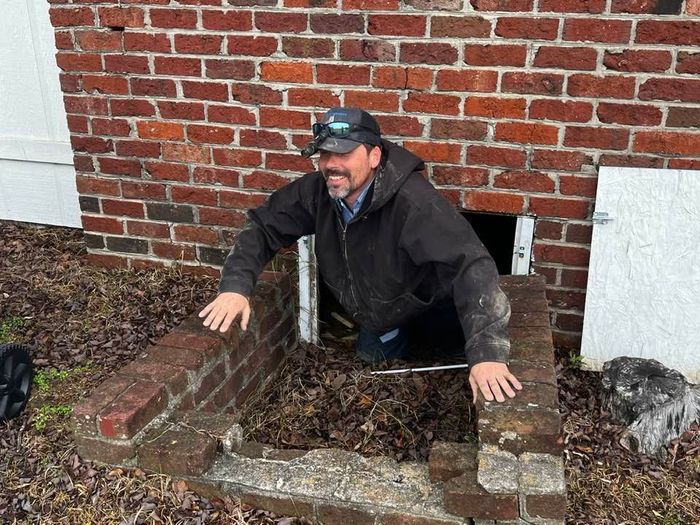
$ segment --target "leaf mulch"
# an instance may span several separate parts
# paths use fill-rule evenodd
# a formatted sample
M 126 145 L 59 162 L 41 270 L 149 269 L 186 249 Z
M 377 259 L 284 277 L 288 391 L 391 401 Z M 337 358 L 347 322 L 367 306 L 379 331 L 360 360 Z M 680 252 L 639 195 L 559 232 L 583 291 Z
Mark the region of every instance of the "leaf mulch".
M 49 381 L 49 388 L 35 388 L 28 407 L 20 417 L 0 425 L 0 523 L 163 523 L 282 524 L 309 523 L 302 519 L 280 517 L 226 500 L 206 500 L 175 479 L 134 469 L 114 469 L 84 461 L 76 455 L 66 415 L 50 415 L 43 430 L 36 429 L 44 407 L 72 406 L 105 378 L 215 295 L 216 280 L 181 273 L 177 268 L 135 271 L 98 269 L 86 264 L 81 232 L 63 228 L 36 228 L 0 222 L 0 344 L 9 341 L 31 345 L 38 372 L 63 371 L 67 374 Z M 451 388 L 469 391 L 467 384 L 459 385 L 458 372 L 382 377 L 367 376 L 368 367 L 359 366 L 348 347 L 335 353 L 309 347 L 287 363 L 288 371 L 280 376 L 278 398 L 268 397 L 271 404 L 292 396 L 287 409 L 281 402 L 278 416 L 307 425 L 305 434 L 283 433 L 273 435 L 269 429 L 280 423 L 259 417 L 259 432 L 281 449 L 347 445 L 368 454 L 392 454 L 392 446 L 402 454 L 401 459 L 421 458 L 429 440 L 447 436 L 463 423 L 453 422 L 433 429 L 428 421 L 443 409 L 441 404 Z M 563 350 L 559 359 L 560 398 L 564 428 L 569 524 L 644 524 L 683 525 L 700 523 L 700 431 L 696 426 L 667 447 L 664 460 L 628 452 L 619 442 L 624 430 L 599 409 L 599 375 L 575 369 Z M 421 406 L 432 406 L 423 414 L 412 397 L 423 395 Z M 298 390 L 294 382 L 307 381 L 307 389 Z M 373 400 L 363 402 L 362 392 Z
M 250 440 L 286 449 L 340 448 L 371 456 L 383 455 L 398 460 L 426 460 L 433 440 L 464 442 L 475 439 L 474 411 L 467 374 L 462 369 L 395 375 L 372 375 L 371 370 L 387 370 L 389 364 L 363 366 L 355 355 L 352 345 L 329 341 L 326 349 L 310 345 L 292 352 L 288 357 L 278 379 L 247 404 L 239 421 Z M 393 361 L 390 368 L 430 366 L 434 363 L 409 363 Z

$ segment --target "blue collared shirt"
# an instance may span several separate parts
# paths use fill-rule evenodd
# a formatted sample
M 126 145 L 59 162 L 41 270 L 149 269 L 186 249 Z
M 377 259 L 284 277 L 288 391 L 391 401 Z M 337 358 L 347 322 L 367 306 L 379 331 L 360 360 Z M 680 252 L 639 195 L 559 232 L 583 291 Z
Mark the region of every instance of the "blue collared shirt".
M 374 179 L 364 188 L 364 189 L 358 197 L 356 201 L 351 208 L 347 206 L 343 199 L 337 199 L 337 202 L 342 215 L 343 220 L 346 224 L 358 213 L 361 208 L 369 189 L 373 185 Z

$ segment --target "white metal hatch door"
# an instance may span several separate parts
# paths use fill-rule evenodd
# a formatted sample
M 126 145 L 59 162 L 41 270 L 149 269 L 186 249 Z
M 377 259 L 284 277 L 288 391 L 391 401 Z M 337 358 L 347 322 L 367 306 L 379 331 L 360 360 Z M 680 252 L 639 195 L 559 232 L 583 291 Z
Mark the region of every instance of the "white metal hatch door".
M 692 171 L 602 167 L 600 171 L 596 200 L 581 352 L 587 368 L 600 369 L 604 362 L 622 355 L 655 359 L 681 372 L 693 383 L 700 382 L 700 347 L 698 341 L 700 330 L 700 173 Z
M 80 227 L 80 212 L 73 165 L 73 156 L 59 82 L 59 71 L 55 61 L 54 33 L 49 20 L 49 3 L 45 1 L 17 0 L 3 4 L 3 11 L 0 17 L 0 219 Z

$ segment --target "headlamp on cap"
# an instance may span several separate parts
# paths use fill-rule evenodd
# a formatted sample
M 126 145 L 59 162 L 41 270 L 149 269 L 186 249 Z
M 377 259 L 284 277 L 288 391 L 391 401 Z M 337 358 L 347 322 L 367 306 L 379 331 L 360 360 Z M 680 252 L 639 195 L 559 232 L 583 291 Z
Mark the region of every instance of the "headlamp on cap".
M 312 125 L 313 140 L 308 143 L 301 151 L 301 155 L 307 158 L 310 157 L 320 150 L 323 142 L 328 138 L 349 139 L 359 144 L 364 143 L 375 145 L 379 145 L 381 142 L 379 137 L 370 129 L 360 125 L 340 121 L 328 123 L 316 123 Z

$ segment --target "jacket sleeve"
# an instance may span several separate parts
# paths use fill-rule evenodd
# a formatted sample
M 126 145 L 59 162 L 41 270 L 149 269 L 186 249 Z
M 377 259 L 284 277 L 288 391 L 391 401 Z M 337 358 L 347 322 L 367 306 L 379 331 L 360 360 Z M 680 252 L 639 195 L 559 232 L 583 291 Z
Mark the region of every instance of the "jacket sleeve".
M 402 232 L 402 245 L 416 265 L 434 264 L 440 281 L 445 283 L 451 290 L 465 337 L 465 352 L 470 366 L 486 361 L 508 362 L 510 344 L 507 328 L 511 313 L 509 301 L 499 286 L 497 269 L 494 261 L 469 224 L 435 189 L 429 188 L 429 201 L 418 206 L 415 213 L 410 214 Z
M 261 207 L 248 211 L 246 224 L 239 234 L 223 266 L 219 287 L 219 292 L 237 292 L 249 298 L 252 294 L 259 275 L 265 266 L 280 249 L 293 243 L 302 236 L 314 233 L 315 221 L 313 201 L 314 199 L 312 174 L 309 174 L 275 191 Z

